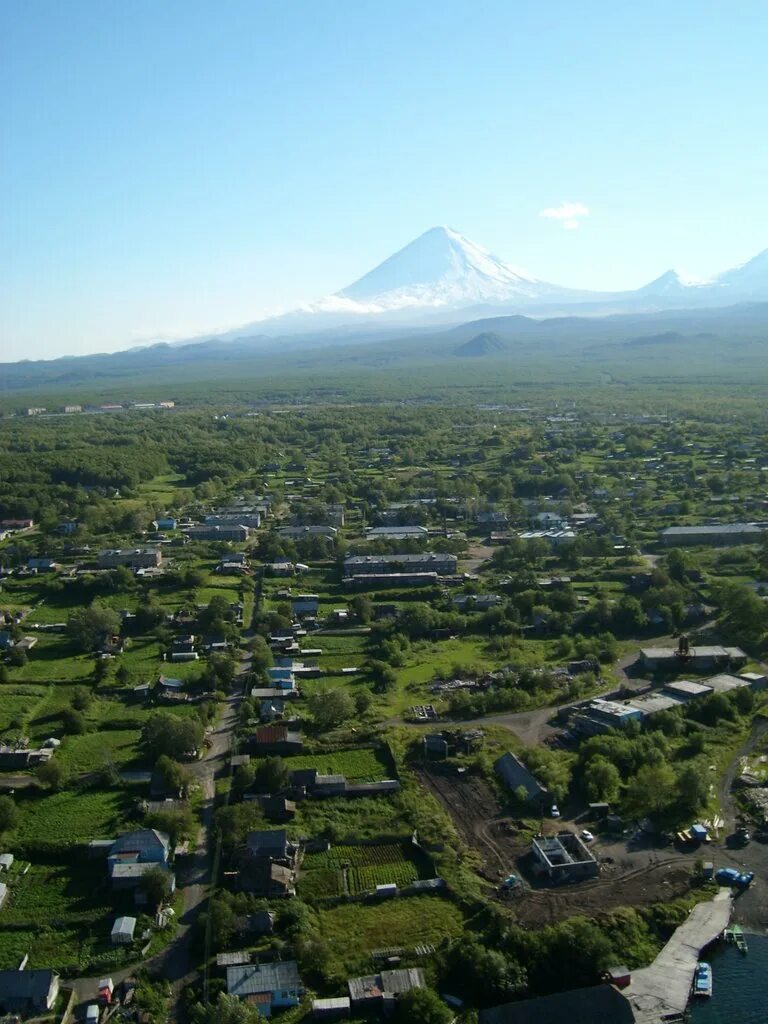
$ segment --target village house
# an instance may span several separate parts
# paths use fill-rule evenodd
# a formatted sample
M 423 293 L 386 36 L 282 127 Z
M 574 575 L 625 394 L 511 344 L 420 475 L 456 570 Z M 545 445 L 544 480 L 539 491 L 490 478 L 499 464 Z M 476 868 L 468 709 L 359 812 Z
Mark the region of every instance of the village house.
M 9 1014 L 19 1014 L 25 1016 L 47 1013 L 52 1009 L 58 996 L 60 982 L 59 975 L 48 969 L 25 969 L 21 970 L 0 970 L 0 1011 Z
M 292 614 L 298 618 L 317 615 L 319 606 L 319 597 L 315 594 L 299 594 L 291 599 Z
M 303 742 L 301 734 L 298 730 L 293 730 L 285 725 L 273 725 L 259 726 L 245 742 L 249 752 L 256 754 L 285 755 L 300 754 L 303 750 Z
M 134 890 L 136 902 L 143 902 L 140 887 L 144 875 L 152 869 L 158 867 L 167 872 L 173 890 L 175 886 L 175 879 L 167 865 L 170 847 L 169 836 L 154 829 L 142 829 L 125 833 L 112 842 L 107 851 L 107 870 L 112 888 L 116 890 Z
M 513 753 L 507 751 L 494 764 L 494 769 L 511 793 L 515 793 L 522 788 L 525 792 L 526 798 L 530 803 L 540 806 L 548 800 L 548 791 Z
M 245 849 L 240 859 L 240 870 L 238 876 L 238 885 L 242 890 L 270 898 L 288 897 L 295 895 L 295 870 L 297 846 L 289 841 L 287 833 L 283 828 L 279 830 L 257 830 L 248 834 Z
M 304 989 L 296 961 L 276 961 L 272 963 L 231 966 L 227 968 L 227 993 L 246 1002 L 257 1010 L 262 1016 L 270 1017 L 274 1009 L 298 1006 L 304 993 Z
M 347 983 L 351 1002 L 354 1009 L 364 1011 L 378 1009 L 388 1012 L 392 1011 L 398 996 L 413 989 L 426 987 L 424 971 L 419 968 L 400 969 L 383 971 L 379 974 L 349 979 Z

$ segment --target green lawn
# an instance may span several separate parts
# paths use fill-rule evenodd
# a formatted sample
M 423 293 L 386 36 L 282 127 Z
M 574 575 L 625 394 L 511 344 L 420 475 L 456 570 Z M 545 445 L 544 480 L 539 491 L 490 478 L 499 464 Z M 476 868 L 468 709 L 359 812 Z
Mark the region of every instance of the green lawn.
M 38 643 L 29 653 L 27 665 L 10 669 L 10 677 L 13 682 L 79 682 L 87 680 L 92 676 L 94 665 L 93 656 L 78 653 L 67 637 L 60 634 L 32 634 L 38 636 Z
M 133 811 L 131 797 L 124 792 L 115 790 L 89 790 L 81 792 L 70 790 L 49 794 L 26 790 L 16 796 L 19 813 L 19 822 L 8 843 L 12 850 L 45 852 L 62 851 L 98 838 L 111 838 L 124 828 Z
M 374 950 L 391 946 L 411 947 L 420 943 L 439 945 L 445 938 L 452 938 L 462 933 L 464 925 L 463 917 L 457 907 L 446 899 L 434 896 L 418 896 L 368 904 L 349 904 L 318 911 L 320 931 L 328 946 L 336 970 L 354 972 L 364 961 L 369 964 L 369 954 Z
M 368 748 L 359 748 L 325 753 L 300 755 L 290 759 L 290 769 L 317 768 L 320 774 L 342 774 L 351 782 L 373 782 L 393 777 L 393 768 L 384 752 Z
M 118 769 L 149 767 L 137 753 L 140 734 L 138 729 L 109 729 L 94 733 L 66 737 L 56 756 L 59 761 L 73 774 L 96 771 L 110 765 Z

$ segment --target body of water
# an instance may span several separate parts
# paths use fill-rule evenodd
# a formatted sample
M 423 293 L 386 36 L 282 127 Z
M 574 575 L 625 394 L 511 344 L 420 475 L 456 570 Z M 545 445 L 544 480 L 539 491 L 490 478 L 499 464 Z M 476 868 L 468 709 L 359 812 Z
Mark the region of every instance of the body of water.
M 711 953 L 701 955 L 713 965 L 713 998 L 692 1001 L 691 1024 L 765 1024 L 768 1019 L 768 936 L 746 934 L 749 950 L 745 956 L 733 945 L 720 942 Z

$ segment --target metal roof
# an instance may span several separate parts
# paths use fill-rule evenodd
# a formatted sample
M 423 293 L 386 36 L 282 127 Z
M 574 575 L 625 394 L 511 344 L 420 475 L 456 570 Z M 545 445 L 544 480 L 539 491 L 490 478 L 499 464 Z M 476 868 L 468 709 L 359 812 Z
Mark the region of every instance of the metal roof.
M 296 961 L 278 961 L 270 964 L 239 966 L 231 966 L 227 968 L 227 994 L 240 997 L 283 990 L 302 990 L 303 988 Z
M 56 976 L 52 970 L 48 969 L 28 970 L 0 970 L 0 1000 L 5 998 L 22 999 L 38 999 L 47 997 Z

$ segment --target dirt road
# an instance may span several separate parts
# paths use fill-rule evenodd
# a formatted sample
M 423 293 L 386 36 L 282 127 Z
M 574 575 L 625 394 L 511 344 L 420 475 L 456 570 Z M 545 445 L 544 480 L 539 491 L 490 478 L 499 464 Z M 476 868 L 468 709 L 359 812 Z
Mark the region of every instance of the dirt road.
M 183 907 L 174 939 L 167 949 L 143 965 L 153 973 L 170 982 L 172 989 L 170 1019 L 176 1021 L 185 1020 L 183 994 L 185 987 L 197 980 L 200 957 L 193 948 L 197 920 L 206 903 L 211 882 L 211 834 L 213 819 L 216 779 L 222 777 L 229 769 L 228 755 L 237 718 L 237 706 L 241 698 L 234 695 L 228 698 L 216 728 L 209 736 L 209 745 L 203 758 L 190 767 L 190 773 L 204 794 L 201 816 L 201 825 L 194 851 L 176 866 L 177 887 L 183 896 Z M 76 990 L 79 1003 L 95 999 L 98 978 L 79 978 L 71 984 Z M 135 965 L 130 968 L 110 973 L 116 985 L 137 970 Z

